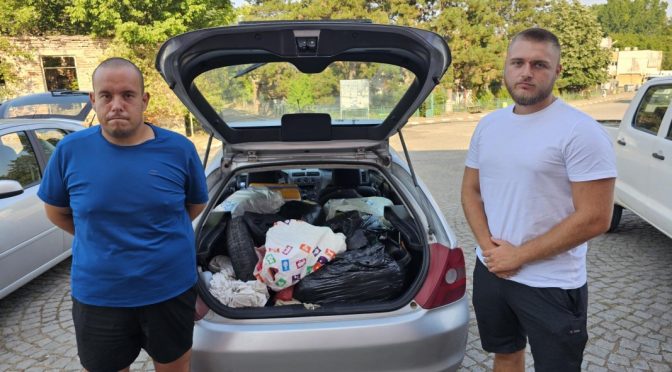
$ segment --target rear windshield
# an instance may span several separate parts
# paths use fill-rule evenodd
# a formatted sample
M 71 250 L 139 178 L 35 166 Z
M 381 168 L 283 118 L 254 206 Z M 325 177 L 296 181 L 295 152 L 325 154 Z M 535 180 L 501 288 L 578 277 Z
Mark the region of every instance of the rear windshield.
M 51 116 L 62 117 L 60 116 L 76 117 L 80 114 L 87 104 L 86 102 L 67 102 L 63 103 L 42 103 L 30 104 L 18 106 L 8 107 L 6 111 L 5 118 L 14 118 L 44 116 Z
M 194 81 L 195 85 L 211 106 L 229 126 L 235 128 L 248 127 L 279 126 L 281 117 L 285 114 L 300 113 L 327 113 L 332 117 L 332 125 L 376 125 L 382 123 L 409 88 L 415 77 L 411 72 L 400 67 L 383 63 L 337 61 L 331 64 L 322 72 L 311 74 L 301 72 L 293 65 L 287 62 L 234 65 L 211 70 L 199 75 Z
M 92 116 L 92 107 L 87 93 L 53 92 L 22 96 L 8 101 L 0 105 L 0 118 L 55 118 L 68 119 L 82 121 Z

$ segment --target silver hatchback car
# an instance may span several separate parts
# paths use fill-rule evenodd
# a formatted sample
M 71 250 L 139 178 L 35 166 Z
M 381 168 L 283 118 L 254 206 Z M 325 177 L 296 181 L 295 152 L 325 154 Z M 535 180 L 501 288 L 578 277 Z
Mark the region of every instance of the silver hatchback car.
M 42 201 L 36 195 L 46 165 L 57 143 L 69 133 L 85 128 L 73 121 L 56 119 L 0 119 L 0 299 L 70 256 L 71 252 L 72 236 L 52 224 L 45 215 Z
M 195 326 L 192 363 L 193 371 L 293 371 L 298 370 L 343 371 L 457 371 L 465 354 L 469 317 L 464 256 L 454 235 L 426 187 L 414 173 L 407 153 L 403 158 L 390 148 L 388 138 L 398 133 L 443 76 L 451 61 L 449 47 L 439 35 L 423 30 L 362 22 L 309 21 L 252 23 L 190 32 L 168 40 L 159 51 L 156 65 L 162 76 L 207 131 L 224 144 L 206 169 L 211 200 L 196 225 L 200 321 Z M 345 250 L 326 260 L 320 253 L 325 246 L 294 243 L 308 238 L 313 227 L 326 228 L 345 242 Z M 277 227 L 292 225 L 292 219 L 307 222 L 301 229 L 277 243 Z M 303 250 L 306 257 L 291 262 L 280 255 Z M 253 304 L 248 302 L 250 287 L 265 296 Z M 222 277 L 229 279 L 230 290 L 222 291 Z M 284 273 L 294 269 L 302 269 L 288 278 Z

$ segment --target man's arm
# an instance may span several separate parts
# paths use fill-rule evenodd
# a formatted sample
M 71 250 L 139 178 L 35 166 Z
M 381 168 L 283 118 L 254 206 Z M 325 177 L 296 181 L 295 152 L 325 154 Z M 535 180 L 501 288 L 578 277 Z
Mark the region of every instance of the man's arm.
M 193 221 L 205 208 L 206 204 L 194 204 L 186 203 L 186 208 L 191 220 Z
M 609 228 L 613 206 L 613 197 L 615 178 L 608 178 L 592 181 L 571 183 L 572 197 L 575 211 L 546 233 L 524 243 L 520 247 L 515 247 L 507 241 L 492 239 L 493 243 L 498 247 L 483 253 L 489 270 L 494 273 L 505 272 L 518 269 L 524 264 L 553 256 L 568 250 L 605 232 Z
M 487 250 L 496 246 L 491 240 L 491 233 L 488 226 L 487 217 L 485 213 L 483 201 L 481 195 L 479 175 L 479 170 L 469 167 L 465 167 L 462 184 L 461 195 L 461 201 L 465 216 L 478 243 L 482 250 Z
M 47 217 L 53 224 L 74 236 L 75 227 L 74 229 L 74 222 L 73 218 L 72 211 L 69 207 L 59 207 L 55 206 L 45 203 L 45 210 Z

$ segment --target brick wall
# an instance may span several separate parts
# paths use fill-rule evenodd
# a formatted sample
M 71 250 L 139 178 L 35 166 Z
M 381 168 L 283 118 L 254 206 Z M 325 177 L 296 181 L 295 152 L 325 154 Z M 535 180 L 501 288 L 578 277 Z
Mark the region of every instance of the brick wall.
M 92 89 L 91 75 L 94 69 L 101 60 L 106 49 L 111 41 L 107 39 L 98 39 L 87 36 L 49 36 L 45 37 L 21 37 L 9 38 L 11 44 L 30 55 L 27 60 L 14 60 L 19 78 L 14 89 L 18 95 L 47 91 L 44 72 L 41 60 L 42 56 L 63 56 L 74 57 L 77 74 L 79 89 L 88 91 Z

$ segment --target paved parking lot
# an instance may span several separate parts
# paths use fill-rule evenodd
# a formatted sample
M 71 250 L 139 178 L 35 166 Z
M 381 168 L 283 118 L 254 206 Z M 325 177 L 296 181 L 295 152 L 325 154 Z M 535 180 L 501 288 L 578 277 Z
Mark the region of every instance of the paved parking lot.
M 588 258 L 589 292 L 589 340 L 584 359 L 584 371 L 672 371 L 672 258 L 672 240 L 626 210 L 618 233 L 601 236 L 591 241 Z M 82 370 L 77 358 L 71 315 L 69 280 L 69 259 L 0 301 L 0 371 Z M 411 157 L 417 173 L 426 182 L 457 235 L 461 246 L 465 249 L 469 278 L 474 264 L 474 242 L 459 203 L 459 192 L 467 141 L 473 129 L 473 123 L 454 123 L 449 125 L 418 126 L 404 130 L 410 150 L 431 149 L 437 151 L 413 151 Z M 473 311 L 463 371 L 485 371 L 491 369 L 492 358 L 481 350 Z M 147 356 L 144 352 L 132 366 L 133 370 L 154 370 Z M 533 370 L 531 357 L 528 353 L 527 364 L 529 370 Z M 423 146 L 418 144 L 418 139 L 425 141 Z M 435 147 L 427 141 L 436 141 Z
M 624 211 L 619 231 L 596 238 L 590 243 L 588 255 L 589 297 L 589 340 L 584 356 L 583 371 L 672 371 L 672 240 L 629 211 Z M 418 173 L 427 184 L 457 235 L 460 245 L 465 249 L 469 278 L 475 263 L 474 241 L 459 204 L 459 191 L 466 150 L 416 152 L 412 153 L 412 161 Z M 472 309 L 472 315 L 467 348 L 467 354 L 463 362 L 463 371 L 491 371 L 492 358 L 482 351 Z M 526 362 L 529 370 L 533 371 L 531 356 L 528 352 Z M 468 291 L 471 295 L 471 282 Z
M 590 339 L 585 354 L 584 371 L 672 371 L 672 245 L 672 241 L 636 216 L 625 211 L 619 232 L 597 238 L 591 244 L 588 257 L 590 305 L 589 331 Z M 70 311 L 69 271 L 70 263 L 69 259 L 7 297 L 0 301 L 0 371 L 81 370 L 77 357 Z M 470 274 L 474 264 L 473 241 L 459 204 L 459 188 L 465 150 L 414 152 L 412 158 L 418 173 L 427 183 L 455 231 L 465 251 Z M 463 371 L 490 370 L 491 358 L 481 350 L 474 317 L 472 317 L 466 356 L 463 363 Z M 144 352 L 133 366 L 133 370 L 153 370 Z M 532 370 L 531 358 L 528 354 L 528 369 Z

